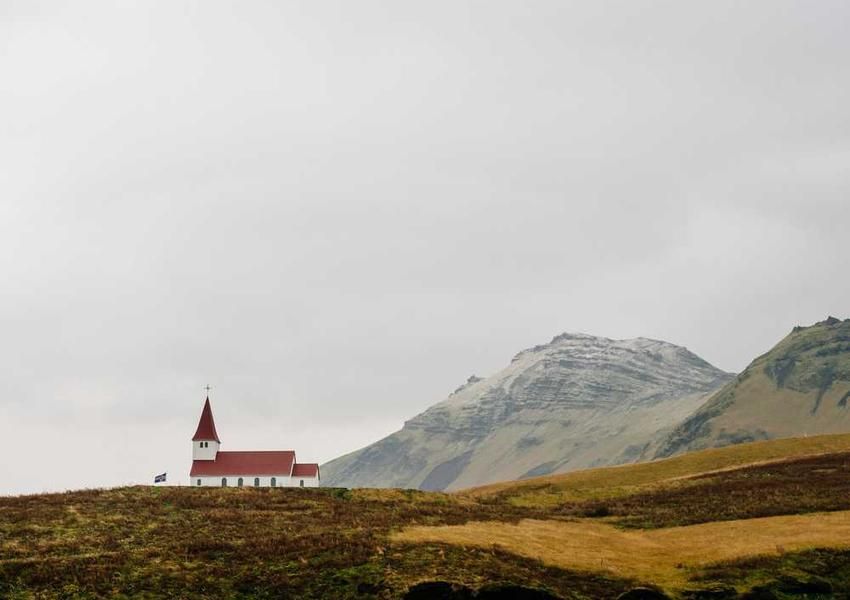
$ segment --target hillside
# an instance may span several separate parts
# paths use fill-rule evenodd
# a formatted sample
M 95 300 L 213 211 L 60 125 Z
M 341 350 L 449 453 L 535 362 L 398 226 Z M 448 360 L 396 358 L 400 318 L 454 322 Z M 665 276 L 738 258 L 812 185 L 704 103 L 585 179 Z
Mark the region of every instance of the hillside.
M 0 597 L 43 599 L 121 597 L 406 599 L 615 599 L 635 588 L 656 589 L 654 598 L 841 598 L 850 593 L 850 435 L 761 442 L 704 451 L 650 463 L 597 469 L 490 486 L 453 494 L 379 489 L 126 488 L 0 498 Z
M 754 360 L 744 371 L 707 401 L 704 405 L 671 432 L 649 446 L 643 453 L 643 458 L 664 457 L 692 450 L 756 440 L 850 431 L 850 319 L 842 321 L 831 317 L 810 327 L 797 327 L 770 351 Z
M 666 459 L 634 464 L 582 470 L 564 474 L 538 477 L 521 481 L 510 481 L 460 490 L 457 495 L 483 500 L 496 498 L 515 506 L 555 506 L 587 501 L 603 501 L 653 489 L 660 485 L 683 481 L 708 474 L 722 475 L 736 469 L 757 467 L 763 465 L 773 468 L 782 461 L 809 459 L 826 456 L 842 456 L 850 451 L 850 433 L 763 441 L 692 452 Z
M 634 461 L 654 437 L 681 422 L 704 402 L 706 396 L 733 378 L 684 348 L 660 341 L 647 339 L 615 340 L 578 334 L 562 334 L 549 343 L 520 352 L 505 369 L 486 379 L 472 378 L 445 400 L 405 423 L 403 429 L 371 445 L 321 466 L 324 480 L 328 485 L 418 488 L 428 490 L 456 489 L 492 482 Z
M 515 522 L 477 520 L 455 525 L 415 525 L 392 535 L 395 543 L 443 543 L 462 548 L 497 548 L 568 570 L 615 575 L 664 594 L 633 597 L 638 598 L 846 598 L 850 592 L 850 455 L 850 435 L 840 435 L 758 442 L 696 452 L 654 462 L 595 469 L 475 488 L 457 494 L 480 503 L 523 510 L 527 517 Z

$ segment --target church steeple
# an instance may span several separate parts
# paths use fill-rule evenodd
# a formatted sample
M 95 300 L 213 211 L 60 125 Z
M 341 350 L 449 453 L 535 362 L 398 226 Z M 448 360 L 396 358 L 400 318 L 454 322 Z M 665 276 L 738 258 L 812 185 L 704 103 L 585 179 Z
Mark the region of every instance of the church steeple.
M 216 430 L 213 416 L 210 404 L 209 397 L 207 396 L 201 415 L 197 429 L 191 441 L 215 441 L 220 443 Z
M 210 404 L 209 397 L 207 396 L 196 431 L 192 439 L 193 460 L 206 460 L 215 461 L 220 445 L 220 440 L 217 433 Z

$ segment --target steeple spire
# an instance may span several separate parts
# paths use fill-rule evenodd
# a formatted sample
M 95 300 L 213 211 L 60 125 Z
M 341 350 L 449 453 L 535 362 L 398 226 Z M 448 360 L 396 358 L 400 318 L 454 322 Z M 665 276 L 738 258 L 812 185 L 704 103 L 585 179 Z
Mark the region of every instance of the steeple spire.
M 213 440 L 220 443 L 216 430 L 213 416 L 210 404 L 209 397 L 207 396 L 201 415 L 197 429 L 191 441 L 209 440 Z

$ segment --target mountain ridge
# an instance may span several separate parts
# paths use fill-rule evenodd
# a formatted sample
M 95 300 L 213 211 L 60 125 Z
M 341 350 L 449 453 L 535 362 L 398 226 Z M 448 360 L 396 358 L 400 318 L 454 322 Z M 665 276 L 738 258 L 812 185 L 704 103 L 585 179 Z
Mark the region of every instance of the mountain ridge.
M 561 333 L 545 343 L 518 352 L 507 366 L 488 378 L 472 377 L 446 398 L 405 422 L 401 430 L 379 441 L 321 466 L 324 480 L 330 485 L 454 489 L 510 478 L 514 479 L 586 467 L 634 461 L 658 431 L 672 428 L 700 405 L 705 396 L 733 378 L 683 347 L 644 337 L 618 340 L 579 333 Z

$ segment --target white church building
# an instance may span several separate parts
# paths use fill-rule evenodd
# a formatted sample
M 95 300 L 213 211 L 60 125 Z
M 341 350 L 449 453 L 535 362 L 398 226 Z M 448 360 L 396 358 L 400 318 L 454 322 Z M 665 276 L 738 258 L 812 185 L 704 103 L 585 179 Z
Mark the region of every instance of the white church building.
M 210 404 L 207 396 L 197 429 L 192 439 L 192 452 L 193 460 L 190 472 L 191 486 L 242 487 L 318 487 L 320 483 L 319 465 L 314 463 L 296 463 L 295 451 L 220 451 L 221 443 L 217 433 Z

